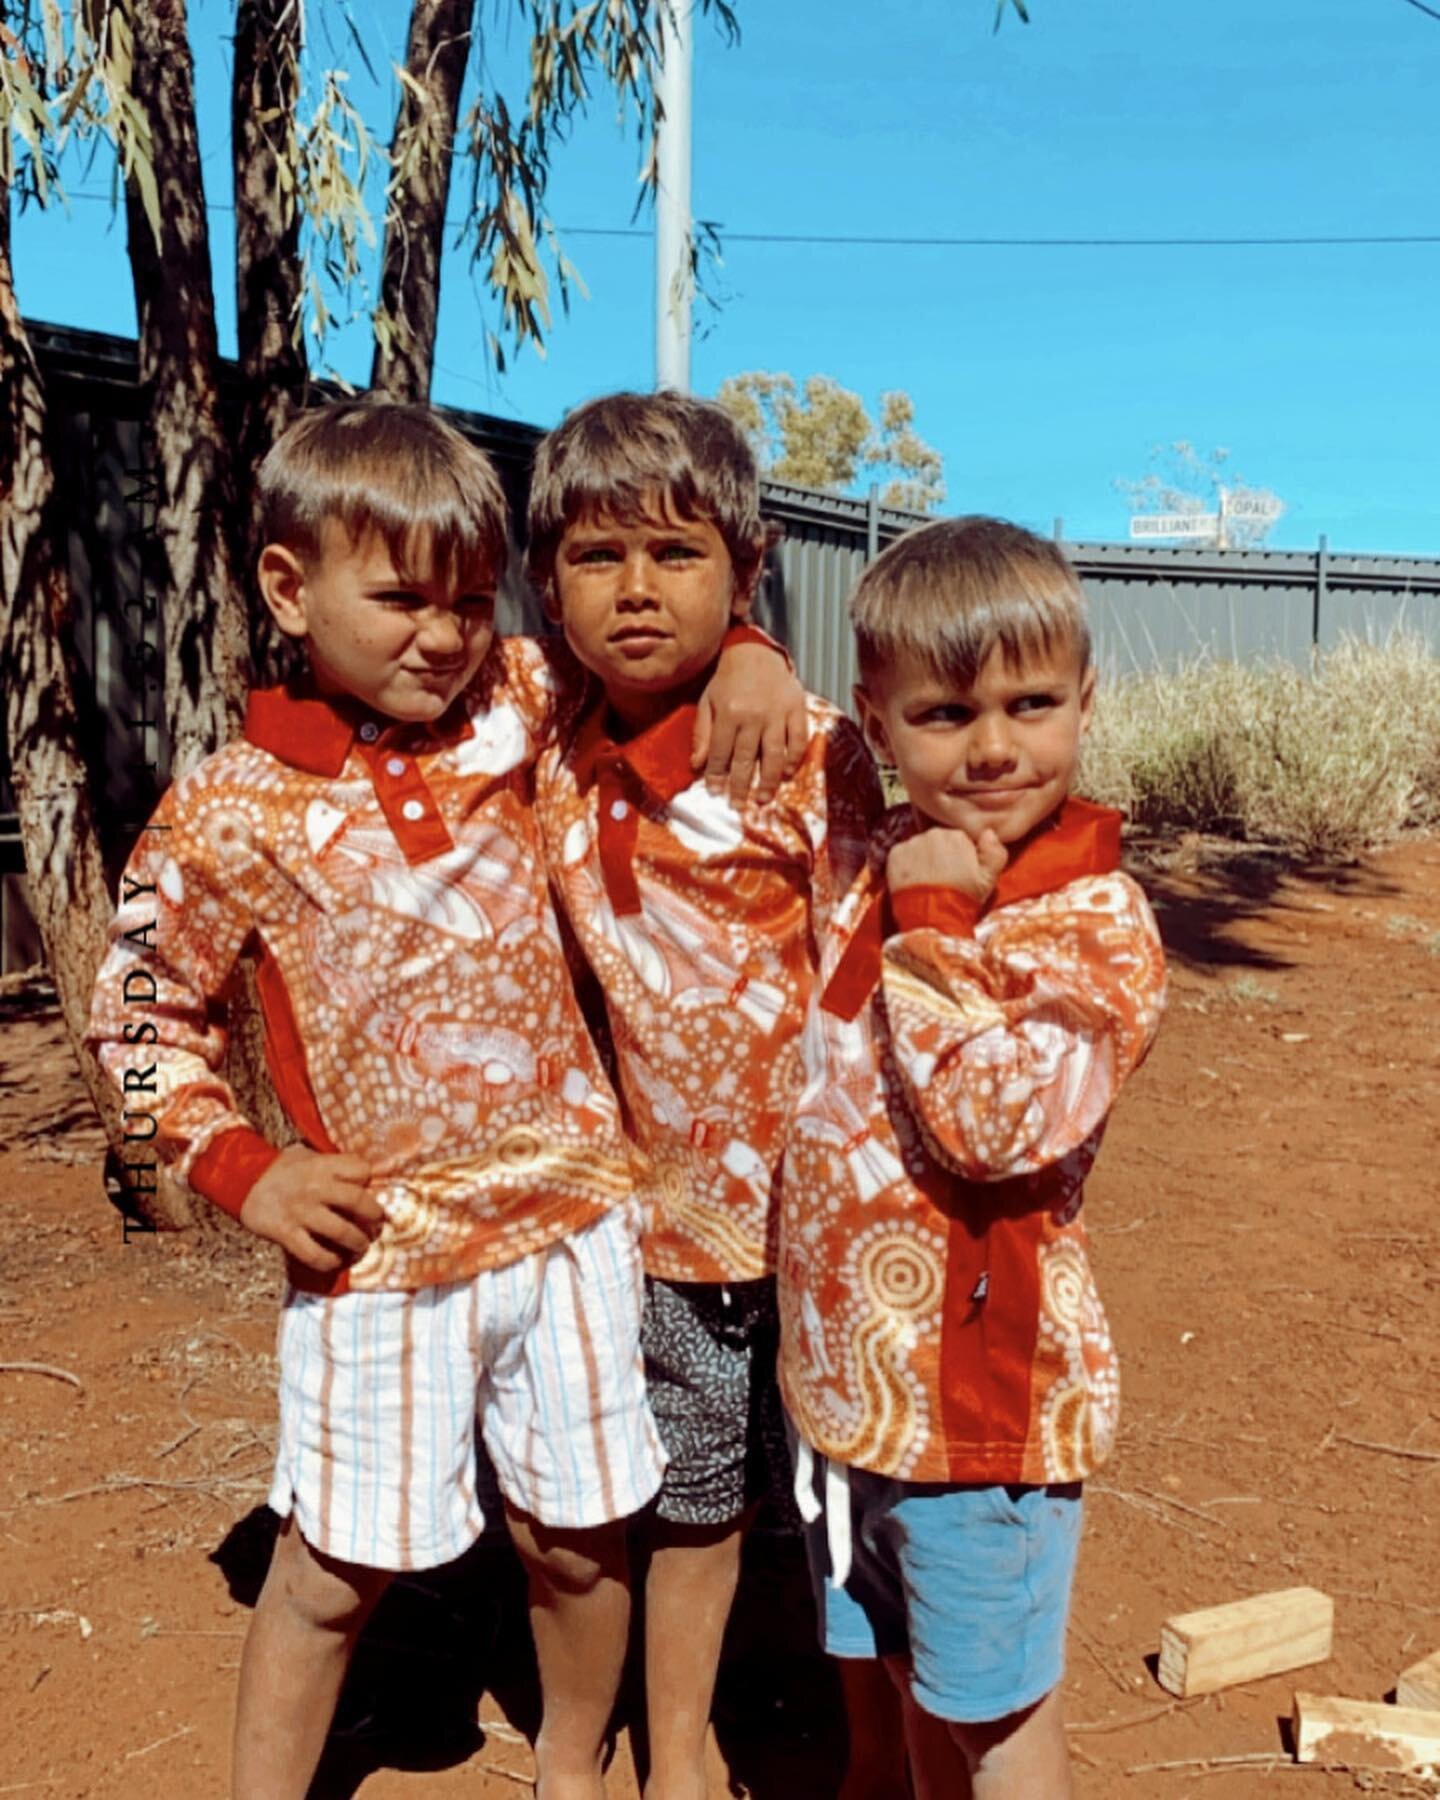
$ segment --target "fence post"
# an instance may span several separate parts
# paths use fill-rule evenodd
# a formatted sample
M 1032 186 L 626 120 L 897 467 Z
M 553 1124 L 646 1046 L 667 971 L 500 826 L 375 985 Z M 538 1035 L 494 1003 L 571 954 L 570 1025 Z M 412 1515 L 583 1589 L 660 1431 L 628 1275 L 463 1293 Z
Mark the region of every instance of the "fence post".
M 1316 558 L 1315 585 L 1312 618 L 1312 662 L 1318 657 L 1321 637 L 1322 610 L 1327 597 L 1328 587 L 1328 537 L 1323 532 L 1318 538 Z
M 879 491 L 878 484 L 873 482 L 868 486 L 867 497 L 866 530 L 866 561 L 867 565 L 877 558 L 879 547 Z

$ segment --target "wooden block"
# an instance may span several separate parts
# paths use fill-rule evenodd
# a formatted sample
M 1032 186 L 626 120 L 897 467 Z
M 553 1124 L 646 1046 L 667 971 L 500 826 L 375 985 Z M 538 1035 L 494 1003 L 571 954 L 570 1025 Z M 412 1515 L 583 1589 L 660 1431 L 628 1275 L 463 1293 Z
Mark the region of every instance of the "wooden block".
M 1351 1767 L 1408 1770 L 1440 1764 L 1440 1712 L 1339 1698 L 1295 1693 L 1293 1713 L 1296 1759 L 1300 1763 L 1327 1763 Z
M 1334 1600 L 1312 1587 L 1295 1587 L 1176 1616 L 1166 1621 L 1161 1630 L 1158 1678 L 1164 1689 L 1181 1698 L 1211 1693 L 1224 1688 L 1326 1660 L 1332 1651 Z
M 1440 1649 L 1409 1667 L 1397 1678 L 1396 1702 L 1403 1707 L 1440 1711 Z

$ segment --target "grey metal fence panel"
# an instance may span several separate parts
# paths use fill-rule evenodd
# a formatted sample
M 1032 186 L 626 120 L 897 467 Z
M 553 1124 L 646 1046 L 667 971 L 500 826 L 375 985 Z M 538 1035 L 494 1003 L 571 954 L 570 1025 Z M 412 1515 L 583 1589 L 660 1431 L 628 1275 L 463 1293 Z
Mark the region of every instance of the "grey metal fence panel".
M 1346 633 L 1381 642 L 1395 629 L 1415 630 L 1440 654 L 1440 559 L 1328 555 L 1318 552 L 1160 548 L 1129 544 L 1077 543 L 1065 545 L 1090 600 L 1098 663 L 1111 678 L 1205 657 L 1222 660 L 1278 660 L 1308 668 L 1315 645 L 1327 649 Z M 866 503 L 767 483 L 763 488 L 763 509 L 784 528 L 759 617 L 789 645 L 804 684 L 847 707 L 855 673 L 845 602 L 865 563 Z M 880 547 L 924 519 L 882 509 L 879 515 Z

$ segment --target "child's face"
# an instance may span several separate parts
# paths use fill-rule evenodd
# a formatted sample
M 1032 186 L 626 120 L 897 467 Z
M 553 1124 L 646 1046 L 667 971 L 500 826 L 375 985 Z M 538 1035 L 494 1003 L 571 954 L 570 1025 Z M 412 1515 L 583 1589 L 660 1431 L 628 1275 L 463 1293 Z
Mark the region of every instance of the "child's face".
M 997 648 L 988 655 L 971 686 L 960 688 L 906 656 L 855 694 L 865 728 L 877 756 L 896 765 L 912 805 L 932 824 L 961 829 L 976 841 L 988 827 L 1007 845 L 1021 840 L 1058 808 L 1070 790 L 1093 700 L 1094 670 L 1081 668 L 1075 650 L 1065 647 L 1050 656 L 1035 656 L 1015 666 Z
M 566 528 L 555 551 L 552 607 L 576 656 L 603 683 L 610 704 L 625 721 L 640 728 L 666 714 L 687 685 L 705 673 L 718 654 L 732 619 L 744 617 L 752 595 L 738 588 L 729 550 L 718 528 L 708 519 L 687 520 L 672 517 L 660 503 L 637 522 L 625 523 L 603 513 L 574 519 Z
M 260 560 L 261 589 L 282 630 L 305 640 L 313 673 L 322 693 L 351 695 L 375 711 L 399 721 L 424 722 L 438 718 L 475 676 L 493 638 L 494 584 L 482 592 L 457 592 L 445 571 L 432 571 L 422 579 L 403 580 L 383 539 L 373 532 L 355 541 L 332 519 L 322 525 L 319 555 L 307 563 L 283 545 L 266 545 Z

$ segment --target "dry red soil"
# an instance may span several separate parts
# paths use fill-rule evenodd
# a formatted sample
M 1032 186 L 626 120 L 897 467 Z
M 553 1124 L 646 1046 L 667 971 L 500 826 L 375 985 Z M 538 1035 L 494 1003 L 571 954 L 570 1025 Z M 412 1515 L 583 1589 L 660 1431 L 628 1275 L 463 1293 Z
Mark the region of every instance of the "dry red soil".
M 1066 1694 L 1083 1800 L 1431 1792 L 1416 1779 L 1291 1765 L 1287 1723 L 1293 1689 L 1382 1699 L 1403 1668 L 1440 1646 L 1440 1275 L 1435 1208 L 1440 1147 L 1440 842 L 1415 842 L 1356 868 L 1314 873 L 1195 845 L 1154 853 L 1144 870 L 1172 953 L 1171 1008 L 1156 1051 L 1120 1105 L 1087 1199 L 1096 1257 L 1126 1373 L 1120 1453 L 1090 1488 Z M 99 1188 L 98 1148 L 53 1010 L 22 994 L 4 1001 L 0 1077 L 0 1676 L 0 1795 L 207 1800 L 224 1795 L 235 1666 L 274 1527 L 262 1505 L 272 1444 L 276 1270 L 259 1250 L 123 1235 Z M 363 1644 L 315 1795 L 509 1800 L 529 1790 L 535 1695 L 515 1570 L 503 1545 L 392 1591 Z M 832 1796 L 844 1741 L 832 1677 L 815 1653 L 793 1544 L 757 1537 L 722 1679 L 711 1791 L 772 1800 Z M 1336 1597 L 1334 1660 L 1200 1700 L 1173 1702 L 1152 1675 L 1161 1621 L 1173 1613 L 1304 1582 Z M 608 1783 L 612 1797 L 637 1794 L 629 1731 L 622 1729 Z

